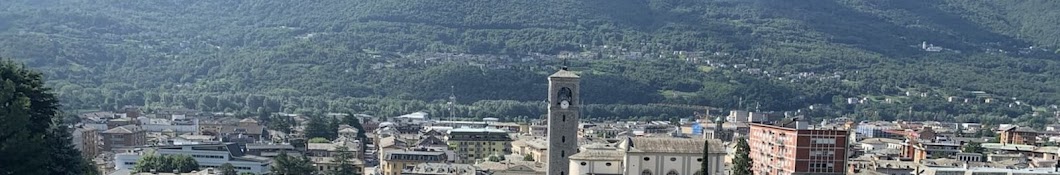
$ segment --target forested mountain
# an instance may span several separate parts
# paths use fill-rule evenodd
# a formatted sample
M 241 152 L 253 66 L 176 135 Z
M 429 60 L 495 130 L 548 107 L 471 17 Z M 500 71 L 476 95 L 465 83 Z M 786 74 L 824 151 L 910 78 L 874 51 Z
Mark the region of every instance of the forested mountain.
M 560 63 L 558 56 L 571 57 L 573 70 L 583 73 L 586 103 L 597 104 L 586 109 L 587 116 L 608 117 L 687 115 L 701 108 L 667 104 L 774 110 L 794 110 L 821 103 L 837 110 L 815 114 L 823 116 L 857 116 L 870 112 L 879 119 L 916 119 L 973 114 L 968 120 L 990 117 L 1003 119 L 1051 111 L 1041 108 L 1007 107 L 1003 104 L 966 106 L 943 103 L 945 97 L 992 98 L 1034 106 L 1060 105 L 1060 63 L 1057 59 L 1060 51 L 1060 2 L 1046 0 L 1000 1 L 931 0 L 912 1 L 880 0 L 540 0 L 536 1 L 488 0 L 441 1 L 431 0 L 220 1 L 10 0 L 0 5 L 0 56 L 16 58 L 44 71 L 68 108 L 112 108 L 119 105 L 180 106 L 215 111 L 296 111 L 300 109 L 347 110 L 383 115 L 390 115 L 424 109 L 439 113 L 452 93 L 457 97 L 459 114 L 474 117 L 497 116 L 524 116 L 535 118 L 542 113 L 546 78 Z M 910 91 L 931 94 L 932 98 L 901 97 L 901 104 L 842 106 L 844 98 L 888 99 Z M 940 52 L 925 52 L 922 42 L 943 48 Z

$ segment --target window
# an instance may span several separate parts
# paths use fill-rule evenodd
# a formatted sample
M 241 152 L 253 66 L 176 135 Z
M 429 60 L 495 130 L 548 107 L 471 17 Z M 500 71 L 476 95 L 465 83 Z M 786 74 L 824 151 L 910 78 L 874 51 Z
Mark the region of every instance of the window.
M 678 175 L 678 173 L 674 170 L 670 170 L 670 171 L 665 174 L 667 175 Z
M 641 175 L 652 175 L 652 172 L 649 170 L 643 170 L 641 173 Z
M 697 162 L 702 162 L 703 160 L 703 158 L 697 158 Z
M 565 136 L 561 136 L 561 143 L 565 143 Z
M 669 159 L 672 161 L 676 161 L 677 159 L 673 157 Z
M 560 157 L 567 157 L 565 155 L 565 151 L 561 150 L 561 154 Z
M 588 164 L 585 162 L 581 162 L 580 164 L 581 166 L 585 166 Z
M 562 115 L 562 121 L 565 122 L 566 122 L 567 117 L 565 116 L 567 115 Z
M 834 138 L 813 138 L 813 143 L 816 144 L 836 144 L 836 139 Z
M 812 157 L 823 157 L 821 158 L 833 157 L 835 156 L 835 152 L 830 150 L 822 150 L 818 151 L 812 151 L 811 154 Z
M 818 162 L 818 163 L 809 163 L 810 169 L 814 169 L 820 171 L 824 171 L 828 172 L 833 170 L 834 168 L 834 163 L 823 163 Z
M 644 157 L 643 160 L 646 161 L 650 161 L 650 158 L 648 157 Z
M 612 163 L 608 162 L 609 163 L 605 163 L 605 166 L 612 166 Z

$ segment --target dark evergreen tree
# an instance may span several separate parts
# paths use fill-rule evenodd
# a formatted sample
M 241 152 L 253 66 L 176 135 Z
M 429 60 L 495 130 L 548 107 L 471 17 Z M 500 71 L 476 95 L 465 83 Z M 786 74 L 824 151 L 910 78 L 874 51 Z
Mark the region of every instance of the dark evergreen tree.
M 341 118 L 336 117 L 332 116 L 328 116 L 327 119 L 327 138 L 330 140 L 335 140 L 338 136 L 338 128 L 342 125 Z
M 66 126 L 61 124 L 61 120 L 58 116 L 58 101 L 48 88 L 44 86 L 41 74 L 30 70 L 9 60 L 0 58 L 0 115 L 0 156 L 0 170 L 0 174 L 89 174 L 94 173 L 94 168 L 85 167 L 86 160 L 80 156 L 80 152 L 73 148 L 70 138 L 70 134 Z
M 733 158 L 732 162 L 733 166 L 733 175 L 753 175 L 752 167 L 753 163 L 752 159 L 749 156 L 750 152 L 750 148 L 747 142 L 746 138 L 738 138 L 735 153 L 736 154 Z
M 308 123 L 305 129 L 305 138 L 314 138 L 318 137 L 325 138 L 332 140 L 333 138 L 330 133 L 336 131 L 330 131 L 338 128 L 332 129 L 328 129 L 329 125 L 327 120 L 322 117 L 318 116 L 310 116 Z
M 328 173 L 331 175 L 353 175 L 356 173 L 355 168 L 353 165 L 352 160 L 354 160 L 354 157 L 351 151 L 345 146 L 340 146 L 335 148 L 337 153 L 334 157 L 332 161 L 337 163 L 338 167 L 330 172 Z
M 63 174 L 76 175 L 91 174 L 96 171 L 94 167 L 87 167 L 83 166 L 90 160 L 82 157 L 80 152 L 73 147 L 70 131 L 66 126 L 57 126 L 52 128 L 50 132 L 51 137 L 47 139 L 48 144 L 46 145 L 50 152 L 49 157 L 50 168 L 48 169 L 49 173 L 54 175 Z
M 701 164 L 701 169 L 694 175 L 704 175 L 704 173 L 709 173 L 710 165 L 710 161 L 709 156 L 711 147 L 710 143 L 710 139 L 706 139 L 708 140 L 705 140 L 705 144 L 703 150 L 703 154 Z

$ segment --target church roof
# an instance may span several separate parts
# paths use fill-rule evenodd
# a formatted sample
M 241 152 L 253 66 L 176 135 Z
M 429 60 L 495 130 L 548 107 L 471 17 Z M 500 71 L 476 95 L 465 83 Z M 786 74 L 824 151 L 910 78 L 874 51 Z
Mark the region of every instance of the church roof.
M 674 138 L 635 137 L 630 137 L 623 143 L 622 148 L 629 152 L 663 153 L 691 153 L 702 154 L 706 145 L 704 139 Z M 711 153 L 726 153 L 724 144 L 719 140 L 715 139 L 711 139 L 709 148 Z
M 550 76 L 548 77 L 553 78 L 553 77 L 560 78 L 580 78 L 580 76 L 579 76 L 573 72 L 565 70 L 560 70 Z
M 569 159 L 574 160 L 610 160 L 619 161 L 623 159 L 623 154 L 617 150 L 610 150 L 592 149 L 588 149 L 575 154 L 570 156 Z

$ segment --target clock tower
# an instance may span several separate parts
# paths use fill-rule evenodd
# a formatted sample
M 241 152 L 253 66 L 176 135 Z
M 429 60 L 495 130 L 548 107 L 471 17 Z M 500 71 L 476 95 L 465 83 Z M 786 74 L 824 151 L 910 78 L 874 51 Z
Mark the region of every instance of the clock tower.
M 577 128 L 580 116 L 579 111 L 580 106 L 579 89 L 580 77 L 574 73 L 569 71 L 565 67 L 548 77 L 549 84 L 548 99 L 549 104 L 548 107 L 548 162 L 547 167 L 548 171 L 548 175 L 569 175 L 569 156 L 577 153 L 578 149 Z

